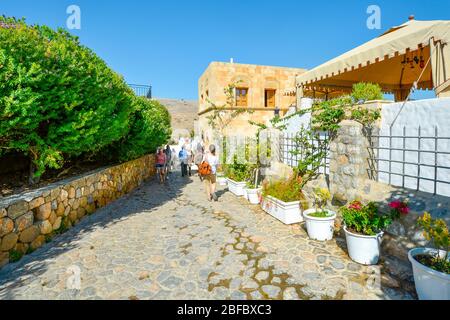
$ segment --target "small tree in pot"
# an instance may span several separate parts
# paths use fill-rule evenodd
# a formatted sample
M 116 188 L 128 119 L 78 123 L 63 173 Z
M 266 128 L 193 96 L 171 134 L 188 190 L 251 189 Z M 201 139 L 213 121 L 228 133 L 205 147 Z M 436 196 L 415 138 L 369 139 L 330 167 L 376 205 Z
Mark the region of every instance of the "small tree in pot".
M 303 215 L 305 219 L 306 223 L 306 227 L 310 238 L 315 240 L 324 241 L 331 240 L 333 236 L 334 228 L 334 222 L 336 217 L 336 213 L 332 211 L 324 209 L 327 203 L 331 198 L 330 192 L 325 188 L 316 188 L 313 193 L 314 197 L 315 208 L 304 211 Z
M 412 264 L 417 294 L 421 300 L 450 300 L 450 239 L 449 230 L 444 220 L 439 220 L 433 219 L 429 213 L 425 212 L 423 216 L 418 219 L 418 225 L 423 228 L 425 238 L 432 243 L 434 248 L 416 248 L 410 251 L 408 255 L 409 259 Z

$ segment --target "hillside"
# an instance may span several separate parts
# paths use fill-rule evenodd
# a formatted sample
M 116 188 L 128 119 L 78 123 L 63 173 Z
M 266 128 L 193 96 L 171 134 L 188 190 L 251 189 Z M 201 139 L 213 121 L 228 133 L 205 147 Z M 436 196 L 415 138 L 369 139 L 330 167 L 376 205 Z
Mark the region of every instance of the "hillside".
M 175 133 L 181 130 L 187 130 L 187 132 L 191 132 L 194 128 L 194 121 L 198 120 L 197 109 L 198 111 L 198 102 L 191 100 L 174 99 L 158 98 L 154 98 L 161 103 L 166 106 L 170 113 L 172 117 L 172 126 L 174 133 Z

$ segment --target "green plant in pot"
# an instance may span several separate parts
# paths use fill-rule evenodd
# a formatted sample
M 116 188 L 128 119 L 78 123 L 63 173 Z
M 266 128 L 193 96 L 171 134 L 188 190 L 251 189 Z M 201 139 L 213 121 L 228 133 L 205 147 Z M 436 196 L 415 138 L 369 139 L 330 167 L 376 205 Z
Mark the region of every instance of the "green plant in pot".
M 227 165 L 227 169 L 226 172 L 229 191 L 238 196 L 245 196 L 245 189 L 247 182 L 251 176 L 253 166 L 246 162 L 242 163 L 238 161 L 237 155 L 234 155 L 232 164 Z
M 449 229 L 445 221 L 441 219 L 433 219 L 429 213 L 425 212 L 423 216 L 418 219 L 418 225 L 422 228 L 425 239 L 431 243 L 434 248 L 417 248 L 413 249 L 408 253 L 408 257 L 413 267 L 416 290 L 420 300 L 450 300 L 450 240 Z
M 356 262 L 366 265 L 370 265 L 377 264 L 380 256 L 380 247 L 385 229 L 397 218 L 403 214 L 407 214 L 410 210 L 394 209 L 388 214 L 380 213 L 378 206 L 373 202 L 369 202 L 368 204 L 364 204 L 359 201 L 353 201 L 347 206 L 342 207 L 340 211 L 342 215 L 348 250 L 350 257 Z
M 302 210 L 307 208 L 307 202 L 302 190 L 301 183 L 297 177 L 294 176 L 287 180 L 267 182 L 263 183 L 262 206 L 263 210 L 286 224 L 291 224 L 298 223 L 303 221 Z
M 325 209 L 326 205 L 331 198 L 330 192 L 325 188 L 316 188 L 313 193 L 314 197 L 314 208 L 304 211 L 303 214 L 306 222 L 306 226 L 309 237 L 314 240 L 323 241 L 331 240 L 333 237 L 336 213 L 330 210 Z

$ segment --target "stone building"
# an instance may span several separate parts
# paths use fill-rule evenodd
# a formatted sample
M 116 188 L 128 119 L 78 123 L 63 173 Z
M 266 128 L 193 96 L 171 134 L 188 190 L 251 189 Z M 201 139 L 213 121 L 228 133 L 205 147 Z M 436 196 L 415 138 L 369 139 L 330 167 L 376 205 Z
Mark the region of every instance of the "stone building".
M 205 142 L 212 141 L 213 130 L 208 123 L 208 118 L 212 113 L 212 104 L 223 106 L 226 102 L 226 95 L 223 90 L 229 85 L 236 83 L 234 106 L 228 106 L 226 110 L 230 112 L 235 108 L 247 108 L 251 113 L 244 112 L 234 119 L 223 133 L 243 134 L 247 136 L 256 133 L 256 127 L 249 124 L 249 120 L 261 123 L 266 123 L 275 115 L 275 109 L 279 109 L 282 117 L 291 107 L 296 105 L 295 89 L 295 80 L 297 76 L 305 72 L 306 69 L 280 67 L 218 62 L 212 62 L 201 76 L 198 83 L 199 105 L 199 133 L 203 135 Z

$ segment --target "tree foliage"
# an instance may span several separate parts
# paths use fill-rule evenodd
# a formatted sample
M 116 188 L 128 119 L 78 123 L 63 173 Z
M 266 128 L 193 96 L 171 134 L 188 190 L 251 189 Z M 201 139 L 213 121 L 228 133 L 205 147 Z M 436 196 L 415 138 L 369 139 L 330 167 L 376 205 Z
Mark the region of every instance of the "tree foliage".
M 166 108 L 157 101 L 148 99 L 143 97 L 137 97 L 137 109 L 132 118 L 131 123 L 131 128 L 127 135 L 120 141 L 118 152 L 118 158 L 123 161 L 134 159 L 146 153 L 152 153 L 160 146 L 169 140 L 171 135 L 170 119 L 170 115 Z
M 91 158 L 119 141 L 124 141 L 124 137 L 138 137 L 129 133 L 143 109 L 142 103 L 127 86 L 122 77 L 110 69 L 103 60 L 88 48 L 80 45 L 78 38 L 61 29 L 53 30 L 45 26 L 28 26 L 25 21 L 12 18 L 0 17 L 0 155 L 10 152 L 19 152 L 28 156 L 32 165 L 34 177 L 39 177 L 48 168 L 60 169 L 66 160 L 87 155 Z M 156 117 L 142 117 L 155 122 Z M 128 153 L 137 156 L 140 152 Z M 146 146 L 142 151 L 151 149 Z M 123 144 L 128 146 L 131 142 Z

